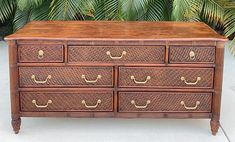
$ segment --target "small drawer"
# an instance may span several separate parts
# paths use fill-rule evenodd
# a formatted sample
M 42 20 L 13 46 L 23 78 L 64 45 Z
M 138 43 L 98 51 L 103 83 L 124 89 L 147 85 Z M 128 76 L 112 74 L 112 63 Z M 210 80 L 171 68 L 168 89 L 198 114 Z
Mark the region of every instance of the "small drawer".
M 73 87 L 112 87 L 113 85 L 113 68 L 111 67 L 19 67 L 19 75 L 20 87 Z
M 64 62 L 63 55 L 64 57 L 64 52 L 63 45 L 45 45 L 41 44 L 39 45 L 19 45 L 18 48 L 18 58 L 19 62 Z
M 118 62 L 125 63 L 164 63 L 165 61 L 165 47 L 163 46 L 69 46 L 68 51 L 68 62 L 76 63 L 87 62 L 91 62 L 110 63 Z
M 113 111 L 113 92 L 109 91 L 105 92 L 89 92 L 85 91 L 83 92 L 76 93 L 72 92 L 71 93 L 51 92 L 20 92 L 20 99 L 21 111 Z
M 213 93 L 184 93 L 156 92 L 119 92 L 119 112 L 211 112 L 212 94 Z
M 198 68 L 166 67 L 120 67 L 119 70 L 119 86 L 122 87 L 142 87 L 163 88 L 212 88 L 213 86 L 213 75 L 214 69 L 212 68 Z
M 171 63 L 215 63 L 215 47 L 203 47 L 185 46 L 170 46 L 169 61 Z

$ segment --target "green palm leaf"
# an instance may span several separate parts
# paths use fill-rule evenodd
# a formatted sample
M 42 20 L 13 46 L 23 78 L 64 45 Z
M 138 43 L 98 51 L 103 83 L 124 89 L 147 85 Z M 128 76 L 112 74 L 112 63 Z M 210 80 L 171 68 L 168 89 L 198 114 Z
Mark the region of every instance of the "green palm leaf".
M 165 4 L 165 0 L 149 0 L 147 4 L 146 5 L 145 11 L 143 15 L 139 18 L 140 20 L 155 21 L 159 21 L 164 19 L 164 14 L 165 10 L 164 12 Z
M 136 20 L 144 14 L 144 11 L 146 11 L 147 3 L 148 5 L 149 0 L 121 0 L 123 1 L 122 4 L 122 10 L 124 14 L 124 20 L 128 20 L 132 21 Z
M 118 11 L 121 9 L 119 9 L 120 1 L 118 0 L 95 0 L 93 4 L 93 18 L 96 20 L 111 20 L 118 19 L 118 13 L 119 15 Z
M 225 21 L 224 25 L 225 29 L 224 31 L 226 36 L 228 37 L 235 33 L 235 9 L 227 9 L 225 12 L 224 21 Z M 235 37 L 229 46 L 228 46 L 232 54 L 235 56 Z
M 73 20 L 78 19 L 79 14 L 80 15 L 83 4 L 82 1 L 84 0 L 53 0 L 51 3 L 51 10 L 49 15 L 51 20 Z
M 50 1 L 48 0 L 46 1 L 42 4 L 42 5 L 37 8 L 33 8 L 28 10 L 20 10 L 19 7 L 16 11 L 13 23 L 14 24 L 13 26 L 13 30 L 15 31 L 19 29 L 25 25 L 27 23 L 34 20 L 48 20 L 48 15 L 49 11 Z
M 15 4 L 15 0 L 0 0 L 0 7 L 1 5 L 0 12 L 0 22 L 2 22 L 2 23 L 6 21 L 7 19 L 13 15 L 16 3 Z

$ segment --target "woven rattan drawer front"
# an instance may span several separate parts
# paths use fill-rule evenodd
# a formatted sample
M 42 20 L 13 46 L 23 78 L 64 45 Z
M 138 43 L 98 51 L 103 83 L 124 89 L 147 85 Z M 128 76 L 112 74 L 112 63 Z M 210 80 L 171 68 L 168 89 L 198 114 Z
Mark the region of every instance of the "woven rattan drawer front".
M 111 67 L 20 67 L 19 70 L 19 75 L 20 87 L 67 87 L 65 86 L 73 87 L 71 86 L 78 87 L 112 87 L 113 85 L 113 68 Z
M 212 94 L 213 93 L 180 93 L 160 92 L 119 92 L 119 112 L 137 112 L 141 111 L 142 112 L 174 112 L 211 112 Z
M 169 67 L 120 67 L 119 70 L 119 86 L 122 87 L 142 87 L 163 88 L 212 88 L 213 86 L 213 75 L 214 69 L 212 68 L 189 68 Z
M 113 92 L 87 92 L 83 91 L 85 92 L 73 93 L 60 93 L 52 92 L 54 93 L 42 92 L 21 92 L 20 95 L 20 99 L 21 111 L 113 111 Z
M 69 46 L 68 53 L 68 62 L 78 63 L 81 62 L 97 62 L 110 63 L 114 62 L 129 63 L 164 63 L 165 55 L 165 47 L 163 46 Z
M 64 52 L 63 45 L 19 45 L 18 48 L 18 54 L 19 62 L 61 62 L 65 61 L 63 59 Z
M 197 47 L 179 46 L 172 46 L 170 47 L 170 51 L 169 62 L 172 63 L 214 63 L 215 61 L 215 47 Z

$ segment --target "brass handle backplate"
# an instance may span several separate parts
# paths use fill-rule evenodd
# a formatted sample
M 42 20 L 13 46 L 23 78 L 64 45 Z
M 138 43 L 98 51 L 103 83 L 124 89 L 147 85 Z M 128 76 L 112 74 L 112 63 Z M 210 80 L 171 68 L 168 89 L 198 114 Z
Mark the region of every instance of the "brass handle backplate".
M 132 80 L 137 84 L 145 84 L 152 78 L 149 76 L 147 76 L 145 81 L 136 81 L 135 77 L 133 76 L 131 76 L 131 80 Z
M 135 100 L 131 100 L 131 104 L 132 104 L 136 107 L 134 108 L 142 109 L 147 108 L 147 106 L 152 102 L 149 100 L 147 100 L 145 105 L 141 106 L 136 104 Z
M 31 79 L 33 79 L 33 81 L 37 84 L 43 84 L 48 83 L 46 82 L 53 77 L 51 75 L 48 75 L 46 79 L 42 81 L 40 81 L 36 80 L 36 76 L 34 74 L 33 76 L 32 74 Z
M 181 101 L 180 104 L 184 106 L 185 109 L 190 110 L 196 110 L 198 106 L 200 103 L 200 101 L 196 101 L 196 105 L 194 107 L 190 107 L 186 106 L 184 101 Z
M 106 54 L 112 59 L 122 59 L 125 54 L 126 56 L 127 52 L 125 51 L 123 51 L 121 55 L 122 56 L 116 57 L 114 57 L 112 56 L 110 51 L 107 51 Z
M 190 51 L 189 55 L 190 59 L 191 60 L 195 60 L 196 55 L 194 51 Z
M 32 103 L 38 108 L 46 108 L 50 105 L 48 104 L 52 104 L 52 100 L 48 100 L 46 104 L 47 105 L 38 105 L 36 100 L 32 100 Z
M 93 109 L 98 107 L 98 105 L 102 102 L 100 101 L 102 100 L 98 99 L 95 105 L 87 105 L 85 100 L 82 100 L 82 104 L 87 108 Z
M 181 80 L 184 81 L 185 84 L 190 85 L 196 85 L 201 79 L 201 77 L 197 77 L 197 80 L 194 82 L 189 82 L 184 78 L 186 77 L 181 77 Z
M 86 83 L 95 83 L 99 80 L 97 79 L 101 79 L 102 76 L 100 75 L 99 74 L 95 80 L 87 80 L 85 75 L 82 75 L 81 78 L 84 79 Z
M 38 53 L 38 59 L 43 59 L 44 55 L 44 51 L 43 50 L 39 50 Z

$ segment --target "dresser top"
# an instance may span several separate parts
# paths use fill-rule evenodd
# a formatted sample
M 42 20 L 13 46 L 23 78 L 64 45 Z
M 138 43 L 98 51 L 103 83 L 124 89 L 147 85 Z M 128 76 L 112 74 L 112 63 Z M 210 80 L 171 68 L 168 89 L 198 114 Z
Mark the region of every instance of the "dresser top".
M 30 39 L 44 39 L 67 40 L 166 40 L 170 41 L 187 40 L 205 40 L 226 41 L 226 38 L 218 34 L 208 26 L 201 22 L 147 22 L 143 21 L 139 22 L 132 22 L 110 21 L 33 21 L 26 25 L 21 29 L 15 33 L 6 37 L 5 40 Z

